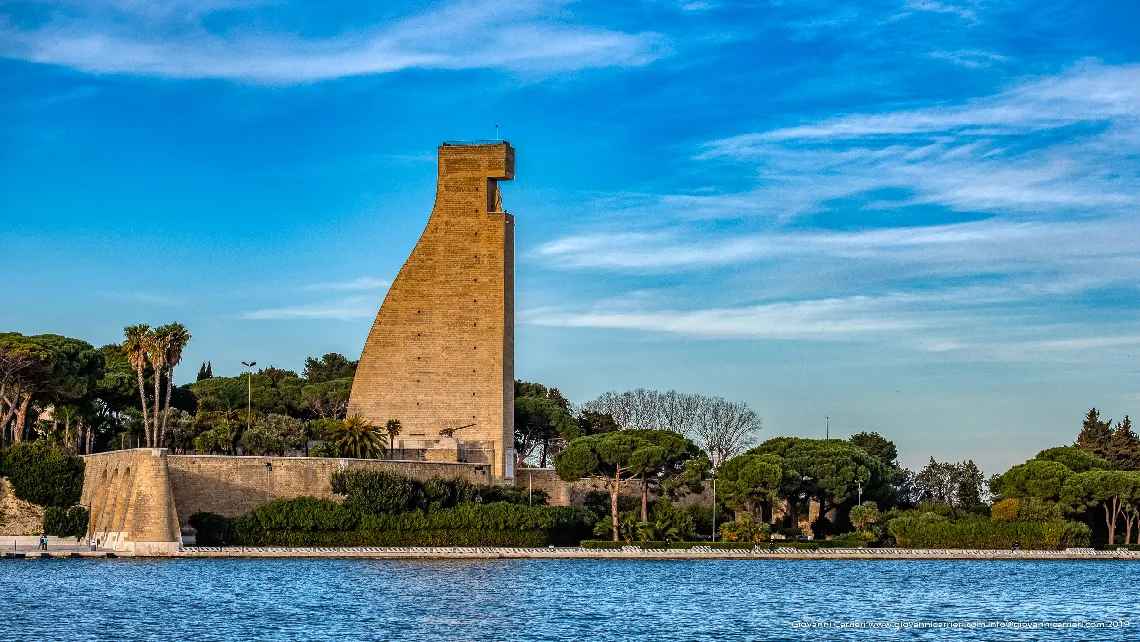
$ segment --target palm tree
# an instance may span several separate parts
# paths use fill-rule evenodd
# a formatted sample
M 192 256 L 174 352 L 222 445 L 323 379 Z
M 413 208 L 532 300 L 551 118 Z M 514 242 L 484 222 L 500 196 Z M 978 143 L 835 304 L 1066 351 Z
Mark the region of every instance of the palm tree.
M 358 416 L 354 415 L 333 426 L 329 430 L 331 440 L 335 443 L 340 454 L 347 456 L 364 459 L 373 459 L 385 452 L 380 429 L 373 424 Z
M 170 408 L 173 383 L 173 372 L 176 366 L 180 363 L 183 350 L 192 336 L 183 324 L 175 322 L 158 328 L 156 332 L 167 338 L 165 356 L 167 371 L 166 397 L 163 412 L 161 428 L 159 433 L 158 442 L 160 446 L 164 443 L 165 431 Z
M 151 431 L 153 442 L 151 447 L 159 448 L 163 445 L 159 439 L 159 417 L 161 405 L 161 380 L 166 368 L 166 360 L 170 339 L 168 333 L 168 326 L 161 326 L 148 334 L 148 358 L 153 368 L 154 384 L 154 411 L 152 417 L 153 427 Z
M 386 422 L 385 430 L 389 438 L 389 443 L 388 448 L 390 452 L 394 450 L 394 437 L 400 435 L 402 427 L 400 421 L 396 419 L 391 419 Z
M 131 365 L 137 374 L 144 424 L 144 430 L 148 447 L 152 446 L 152 441 L 148 418 L 148 409 L 145 394 L 144 372 L 148 357 L 147 353 L 150 348 L 151 327 L 145 323 L 124 327 L 125 340 L 122 347 Z

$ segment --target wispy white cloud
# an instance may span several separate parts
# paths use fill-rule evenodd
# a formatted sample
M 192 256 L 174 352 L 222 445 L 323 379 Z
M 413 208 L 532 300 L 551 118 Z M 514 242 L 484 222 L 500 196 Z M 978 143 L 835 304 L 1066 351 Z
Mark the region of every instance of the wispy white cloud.
M 818 123 L 732 137 L 710 143 L 703 157 L 727 156 L 750 157 L 761 151 L 760 144 L 770 141 L 826 139 L 834 141 L 870 137 L 930 133 L 973 133 L 988 135 L 1042 131 L 1079 123 L 1109 122 L 1118 119 L 1140 119 L 1140 65 L 1107 66 L 1094 63 L 1085 63 L 1059 75 L 1030 80 L 990 97 L 974 100 L 958 106 L 937 107 L 872 114 L 857 114 L 822 121 Z
M 155 305 L 166 306 L 176 306 L 184 304 L 181 298 L 160 294 L 156 294 L 144 291 L 101 291 L 99 295 L 109 298 L 123 300 L 133 300 Z
M 985 67 L 997 62 L 1004 62 L 1009 61 L 1009 57 L 995 53 L 979 50 L 956 50 L 952 51 L 936 51 L 929 53 L 930 57 L 943 60 L 968 68 L 976 68 Z
M 650 32 L 630 33 L 559 20 L 547 2 L 510 3 L 493 1 L 449 4 L 389 23 L 371 25 L 324 38 L 304 38 L 291 33 L 248 30 L 211 31 L 205 18 L 218 9 L 235 10 L 255 2 L 164 2 L 141 0 L 134 2 L 97 3 L 93 6 L 74 3 L 57 11 L 54 18 L 43 25 L 22 29 L 0 15 L 0 56 L 63 66 L 93 73 L 131 74 L 181 78 L 221 78 L 273 83 L 289 83 L 393 72 L 408 69 L 459 69 L 492 68 L 545 73 L 600 67 L 644 66 L 666 52 L 662 37 Z
M 1083 222 L 1023 222 L 994 219 L 955 224 L 845 231 L 780 229 L 765 233 L 740 235 L 694 234 L 687 227 L 650 233 L 622 233 L 567 236 L 539 245 L 525 255 L 537 263 L 562 268 L 650 271 L 722 266 L 756 261 L 806 258 L 815 261 L 873 261 L 898 267 L 907 266 L 945 275 L 1003 272 L 1052 268 L 1054 272 L 1078 271 L 1090 261 L 1117 260 L 1112 270 L 1104 270 L 1103 278 L 1127 281 L 1140 277 L 1140 258 L 1136 257 L 1132 235 L 1136 225 L 1130 217 Z
M 914 329 L 924 324 L 920 321 L 889 316 L 883 313 L 889 305 L 889 300 L 859 296 L 851 298 L 779 302 L 736 308 L 717 308 L 694 310 L 634 310 L 575 312 L 540 309 L 526 312 L 521 317 L 523 322 L 537 325 L 637 330 L 713 338 L 802 339 L 849 340 L 853 336 Z
M 370 318 L 375 315 L 380 303 L 375 297 L 365 296 L 352 296 L 319 303 L 253 310 L 243 313 L 240 318 L 248 320 L 279 320 L 322 319 L 353 320 Z
M 374 290 L 387 288 L 391 283 L 389 280 L 372 277 L 362 277 L 349 281 L 314 284 L 301 288 L 306 291 L 328 291 L 326 290 L 339 291 Z
M 971 23 L 975 23 L 979 20 L 976 11 L 955 4 L 939 2 L 932 0 L 912 0 L 906 4 L 906 8 L 915 11 L 926 11 L 953 15 Z

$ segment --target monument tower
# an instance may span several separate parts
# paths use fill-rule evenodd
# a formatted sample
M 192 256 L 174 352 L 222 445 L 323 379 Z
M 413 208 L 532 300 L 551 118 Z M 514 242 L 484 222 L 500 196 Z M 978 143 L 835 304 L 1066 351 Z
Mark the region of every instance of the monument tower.
M 469 461 L 489 464 L 495 480 L 514 478 L 514 379 L 513 338 L 514 306 L 514 253 L 513 216 L 503 211 L 497 181 L 514 179 L 514 148 L 506 141 L 443 143 L 438 149 L 438 174 L 435 204 L 423 234 L 389 289 L 365 343 L 351 393 L 348 411 L 380 426 L 395 418 L 403 425 L 395 448 L 422 450 L 426 459 L 438 461 Z

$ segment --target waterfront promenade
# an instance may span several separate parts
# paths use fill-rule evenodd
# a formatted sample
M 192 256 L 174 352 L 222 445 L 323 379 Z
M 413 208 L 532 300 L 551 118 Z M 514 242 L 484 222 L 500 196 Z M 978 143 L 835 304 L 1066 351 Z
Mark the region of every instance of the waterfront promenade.
M 1133 560 L 1140 560 L 1140 551 L 1091 549 L 1037 550 L 905 549 L 885 548 L 822 548 L 814 551 L 785 547 L 770 551 L 766 548 L 729 550 L 700 547 L 667 550 L 626 547 L 619 549 L 592 549 L 576 547 L 542 548 L 448 547 L 357 547 L 337 548 L 235 547 L 185 547 L 169 557 L 202 559 L 265 558 L 396 559 L 596 559 L 653 560 L 743 560 L 747 559 L 800 560 Z M 46 555 L 51 558 L 79 557 L 83 558 L 136 557 L 133 553 L 122 551 L 92 550 L 87 546 L 50 544 Z M 43 551 L 32 545 L 10 547 L 0 553 L 0 558 L 41 559 Z

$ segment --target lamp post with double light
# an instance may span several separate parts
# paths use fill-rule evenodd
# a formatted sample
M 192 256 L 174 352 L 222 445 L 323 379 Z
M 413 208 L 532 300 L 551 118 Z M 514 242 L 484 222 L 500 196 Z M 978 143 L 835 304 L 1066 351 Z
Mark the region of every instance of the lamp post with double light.
M 241 361 L 242 365 L 247 366 L 247 430 L 251 429 L 251 391 L 252 369 L 256 364 L 256 361 L 247 362 Z

